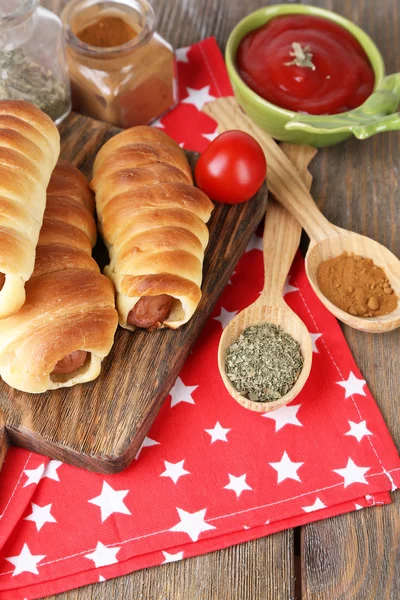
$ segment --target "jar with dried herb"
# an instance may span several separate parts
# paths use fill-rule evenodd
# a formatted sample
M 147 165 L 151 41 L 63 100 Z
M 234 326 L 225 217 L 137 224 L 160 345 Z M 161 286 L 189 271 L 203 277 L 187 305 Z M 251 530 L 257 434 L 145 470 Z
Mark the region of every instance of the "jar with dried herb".
M 62 14 L 74 109 L 84 114 L 120 127 L 149 124 L 175 105 L 177 99 L 174 52 L 169 44 L 154 31 L 154 12 L 147 0 L 73 0 L 66 5 Z
M 71 109 L 70 89 L 63 42 L 61 21 L 54 13 L 38 5 L 38 0 L 9 0 L 0 3 L 0 100 L 26 100 L 36 105 L 53 119 L 58 124 L 68 115 Z

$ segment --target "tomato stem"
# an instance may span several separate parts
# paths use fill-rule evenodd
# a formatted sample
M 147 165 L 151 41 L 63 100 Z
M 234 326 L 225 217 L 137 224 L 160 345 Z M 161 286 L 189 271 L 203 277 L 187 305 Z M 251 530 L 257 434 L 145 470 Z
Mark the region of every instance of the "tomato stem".
M 285 63 L 284 62 L 285 66 L 290 66 L 295 65 L 295 66 L 311 68 L 313 70 L 317 69 L 316 68 L 312 61 L 313 57 L 313 53 L 311 51 L 311 47 L 307 45 L 303 47 L 298 42 L 293 42 L 292 45 L 293 51 L 288 52 L 290 56 L 294 57 L 293 60 Z

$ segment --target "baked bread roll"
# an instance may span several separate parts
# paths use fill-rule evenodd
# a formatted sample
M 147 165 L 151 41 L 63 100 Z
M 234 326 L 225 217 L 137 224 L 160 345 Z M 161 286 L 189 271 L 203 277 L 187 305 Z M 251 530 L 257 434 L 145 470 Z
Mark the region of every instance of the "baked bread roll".
M 34 270 L 35 251 L 43 218 L 46 201 L 46 188 L 60 152 L 60 137 L 57 129 L 52 120 L 37 107 L 25 101 L 12 101 L 2 100 L 0 104 L 0 319 L 19 311 L 25 300 L 25 284 Z
M 201 297 L 202 266 L 209 235 L 206 224 L 214 207 L 207 196 L 193 185 L 192 175 L 184 151 L 166 134 L 158 129 L 144 126 L 139 126 L 124 131 L 109 140 L 99 151 L 94 164 L 94 176 L 90 186 L 96 193 L 96 205 L 100 229 L 110 254 L 110 263 L 103 272 L 114 282 L 117 292 L 117 304 L 120 326 L 133 330 L 136 326 L 152 329 L 166 326 L 175 329 L 187 322 L 194 313 Z
M 96 239 L 96 227 L 93 215 L 93 196 L 86 179 L 76 168 L 64 161 L 56 166 L 48 187 L 47 204 L 36 253 L 35 270 L 26 285 L 26 303 L 17 313 L 0 321 L 0 375 L 7 384 L 25 392 L 37 393 L 93 380 L 99 375 L 102 360 L 110 351 L 118 321 L 112 284 L 101 272 L 90 254 Z

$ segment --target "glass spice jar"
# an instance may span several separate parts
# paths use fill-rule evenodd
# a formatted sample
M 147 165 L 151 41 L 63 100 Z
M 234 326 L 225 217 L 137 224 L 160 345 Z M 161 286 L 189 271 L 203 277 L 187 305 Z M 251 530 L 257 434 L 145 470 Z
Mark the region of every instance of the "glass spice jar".
M 175 61 L 172 47 L 154 31 L 154 13 L 147 0 L 73 0 L 65 8 L 62 14 L 67 50 L 67 56 L 72 92 L 73 106 L 76 111 L 123 128 L 151 123 L 176 104 L 177 94 Z
M 61 21 L 54 13 L 38 5 L 38 0 L 0 0 L 0 100 L 25 100 L 35 104 L 52 118 L 58 124 L 68 115 L 71 109 L 70 89 L 64 50 Z

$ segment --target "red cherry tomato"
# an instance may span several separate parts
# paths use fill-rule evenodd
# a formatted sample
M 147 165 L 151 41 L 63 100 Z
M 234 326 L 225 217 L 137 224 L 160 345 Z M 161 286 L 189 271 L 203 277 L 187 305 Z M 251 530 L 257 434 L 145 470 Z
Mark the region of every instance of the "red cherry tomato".
M 201 189 L 212 199 L 219 202 L 231 204 L 241 203 L 250 199 L 258 191 L 266 177 L 266 160 L 260 145 L 252 136 L 240 131 L 232 130 L 221 134 L 213 141 L 200 157 L 195 168 L 195 178 L 197 186 Z

